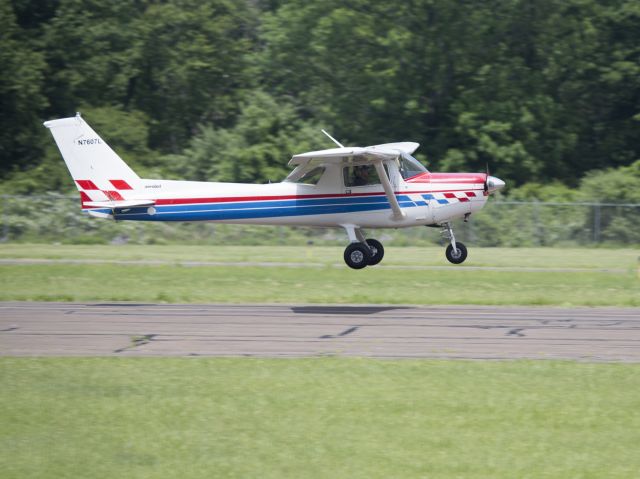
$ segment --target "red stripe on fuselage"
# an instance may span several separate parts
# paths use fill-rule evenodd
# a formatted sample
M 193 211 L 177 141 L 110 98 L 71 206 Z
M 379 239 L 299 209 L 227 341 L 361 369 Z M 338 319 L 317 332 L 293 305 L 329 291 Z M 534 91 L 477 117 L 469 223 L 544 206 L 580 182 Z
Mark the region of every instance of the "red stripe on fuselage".
M 463 184 L 484 183 L 485 179 L 485 175 L 480 173 L 424 173 L 405 179 L 405 182 L 409 184 L 432 183 L 454 183 Z
M 268 196 L 219 197 L 187 198 L 161 198 L 155 199 L 156 206 L 207 203 L 255 202 L 262 201 L 300 200 L 313 199 L 342 198 L 370 196 L 385 196 L 385 192 L 373 192 L 369 193 L 337 194 L 294 195 Z M 434 193 L 442 193 L 442 191 L 430 189 L 424 190 L 395 192 L 396 195 L 425 194 Z M 447 189 L 445 195 L 449 194 L 448 198 L 456 198 L 452 192 L 464 192 L 469 196 L 476 196 L 475 192 L 469 192 L 465 189 Z M 481 185 L 478 185 L 479 190 Z
M 405 178 L 405 182 L 408 183 L 427 183 L 430 181 L 431 173 L 427 172 L 425 173 L 421 173 L 417 175 L 407 178 Z
M 338 194 L 295 195 L 269 196 L 222 197 L 190 198 L 156 199 L 156 205 L 171 205 L 197 203 L 216 203 L 239 202 L 264 201 L 294 200 L 297 199 L 314 199 L 350 197 L 375 196 L 385 196 L 384 192 L 374 192 L 370 193 Z M 395 194 L 408 194 L 407 192 L 399 193 Z
M 485 178 L 485 174 L 479 173 L 431 173 L 431 183 L 480 183 L 484 184 Z

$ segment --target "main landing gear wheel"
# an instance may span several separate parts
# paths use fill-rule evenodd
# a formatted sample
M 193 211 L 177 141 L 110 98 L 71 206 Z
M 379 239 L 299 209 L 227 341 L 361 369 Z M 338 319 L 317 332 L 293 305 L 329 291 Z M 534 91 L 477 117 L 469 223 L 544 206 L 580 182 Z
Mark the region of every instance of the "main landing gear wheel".
M 467 256 L 467 250 L 466 246 L 462 243 L 456 241 L 456 247 L 457 251 L 454 251 L 453 247 L 450 243 L 446 249 L 446 257 L 451 263 L 456 264 L 460 264 L 466 260 Z
M 371 257 L 368 264 L 370 266 L 376 265 L 376 264 L 380 263 L 384 256 L 384 249 L 382 244 L 378 241 L 374 239 L 366 239 L 366 242 L 369 247 L 371 253 Z
M 354 269 L 361 269 L 369 265 L 372 257 L 370 249 L 366 244 L 360 243 L 352 243 L 345 249 L 344 256 L 344 260 L 348 266 Z

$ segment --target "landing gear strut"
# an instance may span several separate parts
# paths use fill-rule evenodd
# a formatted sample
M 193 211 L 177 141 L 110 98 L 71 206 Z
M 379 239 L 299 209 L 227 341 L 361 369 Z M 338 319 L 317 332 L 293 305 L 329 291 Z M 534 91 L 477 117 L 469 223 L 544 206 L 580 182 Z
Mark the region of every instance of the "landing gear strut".
M 377 264 L 383 259 L 384 253 L 383 245 L 379 241 L 370 238 L 366 239 L 360 229 L 352 225 L 343 225 L 348 235 L 351 242 L 345 250 L 344 255 L 345 264 L 354 269 L 361 269 L 367 266 L 372 266 Z
M 366 244 L 368 245 L 371 252 L 371 257 L 369 261 L 369 266 L 377 265 L 383 259 L 384 253 L 384 249 L 382 244 L 378 241 L 371 238 L 366 239 Z
M 448 261 L 454 264 L 460 264 L 466 260 L 467 256 L 467 249 L 465 245 L 460 242 L 456 242 L 454 234 L 450 223 L 442 223 L 442 233 L 444 237 L 450 241 L 450 244 L 447 246 L 445 254 Z

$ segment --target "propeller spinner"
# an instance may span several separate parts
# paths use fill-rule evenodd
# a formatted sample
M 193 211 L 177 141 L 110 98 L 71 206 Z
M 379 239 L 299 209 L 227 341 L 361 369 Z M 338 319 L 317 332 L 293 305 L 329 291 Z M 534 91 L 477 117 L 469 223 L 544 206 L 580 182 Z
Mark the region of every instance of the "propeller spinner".
M 488 164 L 486 164 L 486 169 L 484 186 L 484 190 L 485 194 L 491 193 L 497 191 L 501 189 L 505 186 L 505 182 L 496 177 L 490 175 L 489 168 Z

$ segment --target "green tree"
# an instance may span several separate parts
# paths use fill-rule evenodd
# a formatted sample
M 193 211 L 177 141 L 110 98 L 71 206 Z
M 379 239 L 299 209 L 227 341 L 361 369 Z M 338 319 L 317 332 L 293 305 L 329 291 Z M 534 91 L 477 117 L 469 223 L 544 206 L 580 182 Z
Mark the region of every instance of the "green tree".
M 250 79 L 246 71 L 251 43 L 248 39 L 253 16 L 246 4 L 222 0 L 177 0 L 159 3 L 149 1 L 133 2 L 126 0 L 103 2 L 92 0 L 63 0 L 45 30 L 47 58 L 52 73 L 47 95 L 52 99 L 54 114 L 70 115 L 81 105 L 100 107 L 108 106 L 141 111 L 149 118 L 149 147 L 179 153 L 201 122 L 229 124 L 237 112 L 237 103 L 244 93 Z
M 584 172 L 607 165 L 628 164 L 639 156 L 637 137 L 640 91 L 638 70 L 639 20 L 637 1 L 619 0 L 603 4 L 594 0 L 484 0 L 437 2 L 421 0 L 391 5 L 381 0 L 313 3 L 289 0 L 263 21 L 262 67 L 270 90 L 297 103 L 308 114 L 358 143 L 405 139 L 417 140 L 434 168 L 483 170 L 486 162 L 491 164 L 492 170 L 516 183 L 559 179 L 575 186 Z
M 230 128 L 216 128 L 210 125 L 204 127 L 191 141 L 190 145 L 182 156 L 173 156 L 166 159 L 167 167 L 173 171 L 172 176 L 204 181 L 259 182 L 280 181 L 290 172 L 286 165 L 292 155 L 299 152 L 322 148 L 328 141 L 316 126 L 311 123 L 299 120 L 297 113 L 291 105 L 276 102 L 272 97 L 257 90 L 242 108 L 242 112 L 234 126 Z
M 40 112 L 47 106 L 47 99 L 42 92 L 45 64 L 42 54 L 34 50 L 25 32 L 18 26 L 16 17 L 10 2 L 6 0 L 0 0 L 0 112 L 0 177 L 15 169 L 23 170 L 37 163 L 44 148 L 44 136 L 41 130 Z
M 579 194 L 583 201 L 599 203 L 609 203 L 618 204 L 621 206 L 601 208 L 599 214 L 599 220 L 602 238 L 617 243 L 637 244 L 640 240 L 640 207 L 624 205 L 640 205 L 640 159 L 627 167 L 612 168 L 601 171 L 593 171 L 586 175 L 580 185 Z
M 250 83 L 248 56 L 252 48 L 251 33 L 255 21 L 253 11 L 246 3 L 227 0 L 177 0 L 168 3 L 151 4 L 145 13 L 140 29 L 142 40 L 140 50 L 139 74 L 132 79 L 132 104 L 148 115 L 152 122 L 151 135 L 151 146 L 178 153 L 201 124 L 208 123 L 220 126 L 230 125 L 237 112 L 237 104 L 243 98 Z
M 52 104 L 51 113 L 57 116 L 72 115 L 83 105 L 99 106 L 112 105 L 128 106 L 131 93 L 131 83 L 140 70 L 140 33 L 139 21 L 145 10 L 145 2 L 132 2 L 125 0 L 106 2 L 91 0 L 62 0 L 53 17 L 44 28 L 45 52 L 50 71 L 47 83 L 47 94 Z
M 455 1 L 414 0 L 395 4 L 379 0 L 308 2 L 301 0 L 189 0 L 100 2 L 96 0 L 0 0 L 0 177 L 26 178 L 11 172 L 37 167 L 32 178 L 21 183 L 31 192 L 41 180 L 43 186 L 58 185 L 58 158 L 50 150 L 51 141 L 40 121 L 83 111 L 89 120 L 125 139 L 121 149 L 141 171 L 171 170 L 174 159 L 192 155 L 197 143 L 231 145 L 242 154 L 257 145 L 276 145 L 272 153 L 254 152 L 259 164 L 245 166 L 240 174 L 209 170 L 204 154 L 202 165 L 188 169 L 195 176 L 274 179 L 270 157 L 304 149 L 306 125 L 319 124 L 347 144 L 369 144 L 410 139 L 422 143 L 417 155 L 432 169 L 484 171 L 485 165 L 512 185 L 559 180 L 575 188 L 587 171 L 628 165 L 640 158 L 640 4 L 634 0 L 483 0 Z M 282 118 L 281 107 L 301 144 L 285 145 L 260 125 L 271 117 Z

